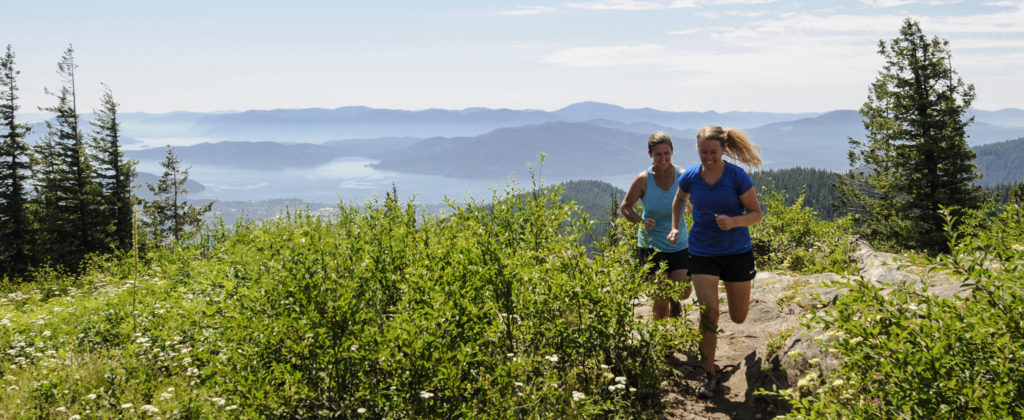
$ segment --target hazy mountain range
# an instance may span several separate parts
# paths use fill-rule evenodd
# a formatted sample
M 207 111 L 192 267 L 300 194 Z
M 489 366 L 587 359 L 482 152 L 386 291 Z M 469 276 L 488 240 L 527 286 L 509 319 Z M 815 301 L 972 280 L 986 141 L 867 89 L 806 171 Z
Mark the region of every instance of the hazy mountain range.
M 700 127 L 711 124 L 744 129 L 761 148 L 766 170 L 799 166 L 841 171 L 847 170 L 848 138 L 866 138 L 858 111 L 842 110 L 820 113 L 724 112 L 671 112 L 647 108 L 631 109 L 595 102 L 580 102 L 555 111 L 472 108 L 461 110 L 430 109 L 418 111 L 379 109 L 364 107 L 321 108 L 211 113 L 180 112 L 160 114 L 121 113 L 123 140 L 131 157 L 150 163 L 162 160 L 170 143 L 183 164 L 205 166 L 193 179 L 204 184 L 228 184 L 224 188 L 257 191 L 262 183 L 254 173 L 265 173 L 264 180 L 286 172 L 295 179 L 286 189 L 294 196 L 302 196 L 300 189 L 315 182 L 296 179 L 300 176 L 314 177 L 315 170 L 343 158 L 362 157 L 371 170 L 440 176 L 456 179 L 500 181 L 513 173 L 522 176 L 542 152 L 545 156 L 542 175 L 560 179 L 616 179 L 649 165 L 645 142 L 650 133 L 660 130 L 672 134 L 676 147 L 675 162 L 686 167 L 697 163 L 694 136 Z M 997 111 L 971 110 L 975 120 L 968 130 L 971 147 L 1024 137 L 1024 109 L 1006 109 Z M 1000 166 L 1000 179 L 1024 179 L 1024 170 L 1014 173 L 1024 162 L 985 158 L 984 164 Z M 232 174 L 231 169 L 244 170 L 249 178 L 230 182 L 216 179 Z M 328 194 L 342 182 L 316 184 L 322 195 Z M 43 123 L 36 123 L 30 141 L 40 138 L 46 130 Z M 1012 142 L 1000 147 L 1000 155 L 1016 147 L 1024 142 Z M 279 196 L 268 192 L 259 197 Z
M 176 126 L 181 136 L 194 135 L 221 141 L 175 148 L 183 162 L 265 170 L 314 167 L 344 156 L 364 156 L 378 161 L 374 167 L 388 170 L 466 178 L 502 179 L 510 172 L 524 173 L 528 162 L 535 161 L 540 153 L 546 153 L 545 173 L 582 177 L 621 173 L 638 169 L 647 163 L 645 140 L 652 131 L 663 130 L 673 135 L 677 148 L 676 161 L 683 165 L 696 164 L 696 154 L 691 152 L 698 127 L 709 123 L 744 128 L 761 148 L 767 169 L 801 166 L 841 171 L 847 169 L 848 137 L 865 138 L 860 114 L 848 109 L 818 114 L 670 112 L 647 109 L 628 109 L 600 103 L 579 103 L 554 112 L 479 109 L 407 111 L 382 110 L 360 107 L 296 110 L 252 111 L 228 114 L 127 114 L 123 119 L 126 134 L 136 134 L 152 124 L 154 131 L 166 135 Z M 998 111 L 974 111 L 976 121 L 969 127 L 969 143 L 973 146 L 1024 137 L 1024 110 L 1010 109 Z M 130 155 L 141 160 L 162 159 L 164 148 L 133 151 Z M 354 133 L 366 134 L 377 133 L 377 137 L 353 138 Z M 421 137 L 408 135 L 417 133 L 430 135 Z M 472 134 L 449 136 L 444 133 Z

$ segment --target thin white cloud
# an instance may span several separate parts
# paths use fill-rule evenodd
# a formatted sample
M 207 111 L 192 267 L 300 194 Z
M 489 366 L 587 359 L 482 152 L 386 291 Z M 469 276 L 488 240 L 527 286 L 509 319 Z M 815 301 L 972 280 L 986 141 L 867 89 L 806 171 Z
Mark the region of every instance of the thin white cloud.
M 593 10 L 611 10 L 634 11 L 657 10 L 691 8 L 702 6 L 758 5 L 774 3 L 779 0 L 679 0 L 663 1 L 649 0 L 645 1 L 639 0 L 596 0 L 598 1 L 564 3 L 566 7 Z
M 686 38 L 685 44 L 647 44 L 581 47 L 559 50 L 545 56 L 544 62 L 577 68 L 646 65 L 679 72 L 678 87 L 687 90 L 728 89 L 738 84 L 756 89 L 831 87 L 839 85 L 855 90 L 873 80 L 883 61 L 877 53 L 877 40 L 895 37 L 906 16 L 894 13 L 817 15 L 801 12 L 786 12 L 748 21 L 742 25 L 690 27 L 668 32 Z M 957 68 L 968 82 L 976 75 L 990 78 L 997 74 L 1024 74 L 1024 49 L 1021 35 L 1024 31 L 1024 8 L 1002 12 L 959 16 L 916 16 L 926 33 L 950 39 Z M 989 95 L 996 104 L 1007 101 Z
M 668 32 L 669 35 L 682 35 L 684 36 L 698 34 L 707 30 L 703 28 L 691 28 L 689 29 L 677 30 Z
M 860 2 L 874 8 L 888 8 L 902 6 L 910 4 L 922 4 L 932 6 L 955 4 L 959 4 L 963 3 L 963 0 L 860 0 Z
M 779 0 L 705 0 L 700 2 L 703 4 L 712 6 L 721 5 L 754 5 L 775 3 Z
M 861 3 L 869 6 L 875 8 L 888 8 L 901 6 L 917 2 L 914 0 L 860 0 Z
M 586 47 L 574 47 L 556 51 L 545 56 L 543 61 L 570 67 L 604 67 L 628 65 L 660 64 L 666 62 L 666 56 L 667 46 L 659 44 L 646 44 L 644 45 L 629 45 Z
M 544 6 L 518 6 L 511 10 L 506 10 L 497 12 L 496 15 L 513 16 L 536 15 L 553 13 L 558 11 L 558 9 Z
M 696 1 L 649 1 L 627 0 L 602 0 L 600 1 L 564 3 L 566 7 L 590 10 L 610 10 L 633 11 L 660 10 L 695 7 Z
M 727 15 L 734 16 L 749 18 L 754 18 L 764 16 L 769 12 L 766 10 L 760 10 L 758 11 L 732 11 L 726 12 Z

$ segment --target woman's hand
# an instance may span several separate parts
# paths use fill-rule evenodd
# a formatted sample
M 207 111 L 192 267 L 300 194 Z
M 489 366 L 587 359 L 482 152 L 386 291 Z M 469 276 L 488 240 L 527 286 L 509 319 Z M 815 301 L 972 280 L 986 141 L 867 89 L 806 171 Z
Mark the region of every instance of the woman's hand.
M 726 231 L 731 229 L 736 226 L 736 224 L 732 217 L 721 215 L 716 214 L 715 216 L 716 222 L 721 230 Z
M 668 235 L 667 234 L 667 239 L 669 243 L 674 244 L 676 243 L 679 232 L 679 230 L 677 229 L 671 229 Z
M 647 219 L 643 219 L 641 223 L 643 224 L 644 229 L 649 230 L 653 229 L 656 225 L 656 221 L 652 218 L 645 218 Z

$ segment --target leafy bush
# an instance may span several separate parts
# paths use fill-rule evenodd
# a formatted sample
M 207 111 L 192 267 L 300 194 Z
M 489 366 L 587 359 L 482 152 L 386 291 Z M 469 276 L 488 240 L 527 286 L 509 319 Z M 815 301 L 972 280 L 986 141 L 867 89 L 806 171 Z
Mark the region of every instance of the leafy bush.
M 849 218 L 841 218 L 831 222 L 822 220 L 813 209 L 803 207 L 804 194 L 802 192 L 792 205 L 785 205 L 786 196 L 772 188 L 766 188 L 758 195 L 764 212 L 762 220 L 750 228 L 756 262 L 759 268 L 773 270 L 787 270 L 803 273 L 828 272 L 845 273 L 856 267 L 851 258 L 856 246 L 852 232 L 852 224 Z
M 1019 280 L 1024 277 L 1024 212 L 1019 204 L 1010 203 L 993 216 L 974 211 L 961 227 L 954 230 L 954 220 L 946 214 L 951 254 L 924 260 L 936 270 L 962 279 L 965 296 L 939 297 L 928 293 L 928 284 L 904 284 L 886 287 L 859 279 L 845 281 L 847 292 L 840 295 L 832 307 L 815 314 L 807 327 L 822 329 L 838 339 L 826 341 L 826 347 L 839 358 L 838 366 L 828 379 L 815 373 L 805 378 L 800 387 L 784 393 L 794 408 L 791 418 L 1023 418 L 1024 413 L 1024 288 Z
M 418 216 L 412 203 L 403 204 L 393 195 L 361 207 L 340 206 L 340 216 L 325 218 L 302 211 L 288 212 L 275 220 L 240 223 L 205 233 L 199 242 L 150 252 L 139 268 L 131 257 L 99 259 L 74 283 L 63 282 L 47 296 L 37 289 L 10 292 L 0 303 L 0 394 L 0 417 L 143 417 L 148 416 L 220 418 L 255 417 L 649 417 L 660 409 L 659 386 L 668 352 L 691 349 L 693 330 L 671 322 L 652 324 L 634 317 L 633 302 L 655 292 L 656 283 L 645 281 L 642 269 L 630 263 L 629 245 L 609 246 L 590 258 L 578 241 L 586 222 L 572 205 L 559 203 L 559 190 L 534 189 L 526 194 L 511 189 L 495 193 L 490 203 L 451 204 L 447 217 Z

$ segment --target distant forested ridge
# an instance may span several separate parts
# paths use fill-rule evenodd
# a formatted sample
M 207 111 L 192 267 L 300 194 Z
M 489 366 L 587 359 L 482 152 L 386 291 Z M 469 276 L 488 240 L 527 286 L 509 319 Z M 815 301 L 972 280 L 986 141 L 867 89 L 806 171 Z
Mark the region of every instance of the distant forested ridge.
M 803 206 L 817 211 L 820 217 L 827 220 L 832 220 L 837 214 L 832 204 L 838 201 L 838 196 L 834 184 L 838 177 L 837 173 L 827 170 L 814 168 L 794 167 L 796 168 L 778 169 L 751 172 L 750 175 L 758 192 L 763 188 L 773 188 L 787 196 L 787 204 L 792 204 L 801 193 L 805 194 Z
M 618 217 L 618 206 L 625 194 L 625 191 L 607 182 L 592 180 L 572 180 L 560 184 L 564 189 L 561 199 L 564 202 L 575 201 L 582 211 L 587 214 L 592 221 L 591 228 L 591 235 L 583 235 L 584 245 L 589 245 L 600 240 L 607 235 L 612 219 Z
M 1013 184 L 1024 180 L 1024 136 L 1017 139 L 983 145 L 973 148 L 976 155 L 975 161 L 979 171 L 983 171 L 984 176 L 978 183 L 983 186 L 993 186 L 1003 183 Z

